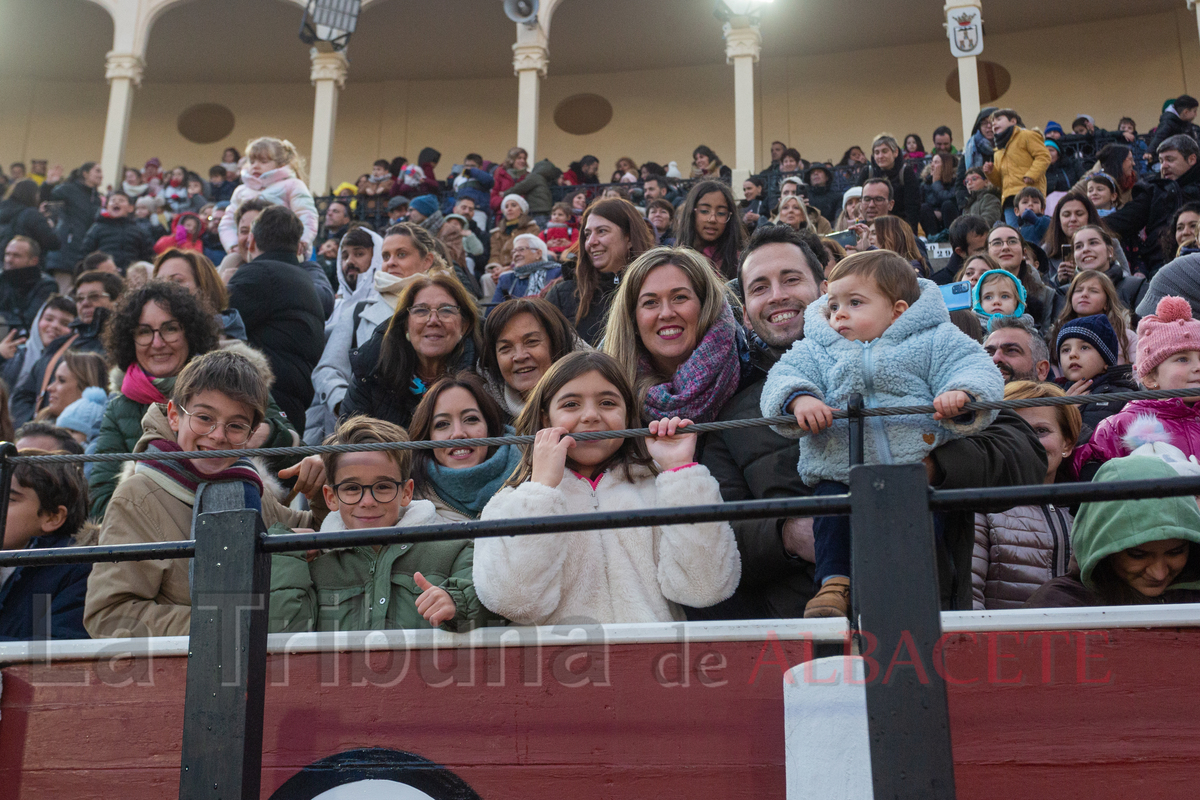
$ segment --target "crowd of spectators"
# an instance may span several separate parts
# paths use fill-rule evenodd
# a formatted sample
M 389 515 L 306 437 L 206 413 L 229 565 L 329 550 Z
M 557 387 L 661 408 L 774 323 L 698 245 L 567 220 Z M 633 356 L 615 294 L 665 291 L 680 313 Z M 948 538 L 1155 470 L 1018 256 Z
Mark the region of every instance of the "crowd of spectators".
M 847 424 L 830 413 L 856 391 L 875 406 L 933 404 L 938 414 L 869 424 L 868 462 L 924 463 L 931 487 L 956 489 L 1199 474 L 1200 438 L 1200 173 L 1196 99 L 1171 99 L 1152 133 L 1140 136 L 1130 118 L 1103 132 L 1089 116 L 1030 128 L 1014 109 L 984 108 L 961 151 L 945 125 L 934 130 L 929 152 L 918 133 L 849 148 L 839 163 L 810 163 L 784 141 L 771 144 L 771 166 L 732 191 L 730 170 L 710 147 L 697 146 L 688 170 L 620 157 L 610 176 L 593 155 L 560 167 L 513 147 L 499 162 L 471 153 L 439 179 L 440 153 L 376 161 L 358 181 L 313 196 L 297 151 L 287 140 L 258 137 L 202 174 L 151 159 L 110 186 L 94 161 L 67 173 L 42 161 L 11 165 L 0 205 L 0 310 L 6 330 L 0 342 L 0 436 L 25 452 L 113 453 L 245 449 L 245 458 L 19 466 L 13 475 L 3 549 L 189 539 L 197 488 L 214 480 L 238 482 L 272 531 L 390 527 L 840 493 L 848 480 Z M 849 612 L 849 527 L 843 518 L 794 518 L 369 547 L 274 556 L 271 605 L 273 631 L 540 624 L 584 617 L 603 622 L 839 616 Z M 1190 497 L 936 515 L 940 592 L 946 609 L 1184 602 L 1200 598 L 1200 509 Z M 190 627 L 190 566 L 181 560 L 0 569 L 0 638 L 184 635 Z M 536 436 L 534 445 L 374 452 L 258 460 L 255 449 L 307 444 L 476 439 L 514 432 Z M 1066 396 L 1089 396 L 1085 404 L 963 414 L 967 401 Z M 797 426 L 690 434 L 692 423 L 794 414 Z M 1198 397 L 1121 403 L 1107 397 L 1121 391 L 1196 387 Z M 574 432 L 645 427 L 650 437 L 576 442 Z M 953 284 L 970 300 L 952 311 L 939 288 Z M 1081 139 L 1096 145 L 1086 163 L 1073 156 Z

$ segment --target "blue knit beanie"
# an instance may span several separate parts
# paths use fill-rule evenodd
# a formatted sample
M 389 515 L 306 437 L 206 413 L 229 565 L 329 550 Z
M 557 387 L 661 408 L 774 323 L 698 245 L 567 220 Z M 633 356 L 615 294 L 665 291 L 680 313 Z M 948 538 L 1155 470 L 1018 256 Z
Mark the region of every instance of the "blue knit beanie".
M 421 195 L 411 200 L 410 205 L 410 210 L 415 210 L 426 217 L 433 216 L 438 209 L 438 203 L 436 198 L 432 195 Z
M 1095 347 L 1109 368 L 1117 363 L 1118 339 L 1115 331 L 1106 315 L 1097 314 L 1071 320 L 1064 324 L 1057 337 L 1055 348 L 1057 352 L 1065 340 L 1075 338 L 1083 340 Z
M 107 395 L 101 387 L 92 386 L 85 389 L 81 398 L 68 405 L 61 413 L 57 419 L 55 424 L 60 427 L 86 434 L 89 441 L 98 435 L 107 400 Z
M 1049 121 L 1045 127 L 1045 135 L 1057 131 L 1060 135 L 1064 133 L 1062 126 L 1058 123 L 1054 121 Z

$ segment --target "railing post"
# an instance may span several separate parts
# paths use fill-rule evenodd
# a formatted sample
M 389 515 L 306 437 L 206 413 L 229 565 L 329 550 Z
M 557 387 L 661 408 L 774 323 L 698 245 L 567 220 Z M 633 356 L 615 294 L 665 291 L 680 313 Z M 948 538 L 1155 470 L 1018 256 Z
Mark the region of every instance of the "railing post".
M 934 533 L 925 466 L 917 465 L 863 465 L 850 468 L 853 619 L 870 650 L 863 651 L 878 663 L 873 677 L 868 670 L 866 693 L 875 798 L 894 800 L 954 800 L 955 788 L 947 699 L 942 666 L 931 661 L 940 651 L 940 603 Z
M 11 483 L 13 471 L 13 465 L 10 460 L 11 457 L 17 455 L 18 451 L 15 444 L 8 442 L 0 442 L 0 550 L 4 540 Z
M 179 797 L 188 800 L 229 800 L 258 797 L 260 793 L 270 556 L 259 550 L 259 534 L 264 527 L 257 511 L 243 508 L 243 483 L 202 484 L 196 500 L 194 526 L 196 553 L 193 563 L 192 607 Z
M 865 418 L 862 414 L 864 404 L 862 394 L 854 393 L 849 396 L 848 407 L 850 463 L 851 467 L 864 463 L 864 432 Z

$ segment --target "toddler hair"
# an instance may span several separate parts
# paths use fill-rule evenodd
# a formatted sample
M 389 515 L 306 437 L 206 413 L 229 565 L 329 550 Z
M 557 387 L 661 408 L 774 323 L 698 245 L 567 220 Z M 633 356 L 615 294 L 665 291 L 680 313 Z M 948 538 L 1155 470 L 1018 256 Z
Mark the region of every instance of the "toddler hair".
M 249 142 L 247 146 L 247 158 L 252 160 L 256 157 L 263 157 L 275 162 L 282 167 L 290 167 L 300 181 L 307 184 L 307 179 L 304 160 L 290 140 L 271 137 L 259 137 Z
M 872 250 L 851 255 L 836 264 L 826 276 L 829 282 L 854 275 L 858 275 L 872 279 L 888 300 L 893 303 L 902 299 L 911 306 L 920 298 L 920 287 L 912 264 L 894 252 L 887 250 Z

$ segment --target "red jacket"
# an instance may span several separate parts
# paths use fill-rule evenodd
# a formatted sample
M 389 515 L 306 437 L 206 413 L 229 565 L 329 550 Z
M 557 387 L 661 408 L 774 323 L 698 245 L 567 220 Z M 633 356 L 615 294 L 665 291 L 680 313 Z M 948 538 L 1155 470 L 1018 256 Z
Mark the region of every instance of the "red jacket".
M 539 233 L 539 237 L 547 243 L 549 251 L 559 255 L 579 240 L 579 230 L 577 226 L 569 224 L 565 226 L 557 227 L 551 222 L 547 228 Z M 556 241 L 560 244 L 551 244 Z
M 493 212 L 499 212 L 501 204 L 503 198 L 517 182 L 517 178 L 512 175 L 502 166 L 499 166 L 493 174 L 493 178 L 494 182 L 491 190 L 490 203 Z
M 172 223 L 172 232 L 159 238 L 155 244 L 153 250 L 156 255 L 160 255 L 170 249 L 175 248 L 203 253 L 203 244 L 201 239 L 205 231 L 205 224 L 197 214 L 190 212 L 185 212 L 178 215 Z M 199 225 L 197 238 L 191 238 L 182 224 L 185 218 L 193 218 Z
M 1178 399 L 1141 400 L 1128 403 L 1123 410 L 1101 422 L 1088 443 L 1076 449 L 1072 461 L 1072 465 L 1077 475 L 1084 465 L 1091 461 L 1101 462 L 1126 456 L 1131 452 L 1122 439 L 1130 426 L 1140 415 L 1151 415 L 1157 418 L 1171 438 L 1171 444 L 1177 447 L 1187 456 L 1195 455 L 1200 459 L 1200 411 Z

